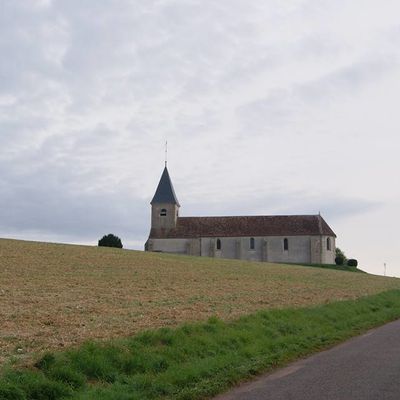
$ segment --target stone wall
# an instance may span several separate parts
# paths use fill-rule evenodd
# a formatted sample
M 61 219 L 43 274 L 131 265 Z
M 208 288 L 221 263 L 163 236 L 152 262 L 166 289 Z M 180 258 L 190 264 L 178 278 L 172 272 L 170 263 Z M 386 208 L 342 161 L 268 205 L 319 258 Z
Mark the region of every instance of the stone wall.
M 177 219 L 179 215 L 179 208 L 176 204 L 162 203 L 152 204 L 151 215 L 151 227 L 155 229 L 163 229 L 168 230 L 176 227 Z M 162 213 L 162 210 L 166 211 Z
M 298 263 L 333 264 L 335 256 L 335 241 L 334 237 L 330 237 L 331 250 L 327 250 L 327 236 L 272 236 L 268 237 L 254 237 L 254 249 L 250 249 L 250 237 L 223 237 L 219 238 L 221 242 L 221 249 L 217 250 L 217 238 L 173 239 L 149 239 L 149 249 L 152 251 L 160 251 L 162 252 L 222 258 L 285 263 Z M 288 250 L 284 250 L 284 239 L 288 238 Z

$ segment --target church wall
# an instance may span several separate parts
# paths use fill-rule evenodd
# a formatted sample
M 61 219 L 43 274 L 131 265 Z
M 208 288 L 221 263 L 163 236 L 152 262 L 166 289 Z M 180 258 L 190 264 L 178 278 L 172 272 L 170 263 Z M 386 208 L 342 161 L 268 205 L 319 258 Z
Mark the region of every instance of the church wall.
M 151 243 L 151 251 L 156 251 L 168 253 L 184 254 L 188 254 L 188 249 L 190 245 L 191 239 L 150 239 Z
M 310 246 L 311 236 L 287 236 L 289 243 L 289 250 L 283 250 L 283 241 L 285 237 L 279 236 L 272 236 L 268 237 L 254 237 L 255 241 L 255 246 L 254 250 L 250 249 L 250 237 L 221 237 L 221 250 L 216 250 L 216 242 L 217 238 L 201 238 L 201 255 L 211 257 L 237 259 L 238 258 L 253 261 L 285 262 L 300 263 L 302 262 L 307 263 L 311 262 Z
M 322 244 L 323 244 L 322 248 L 321 263 L 324 264 L 335 264 L 335 250 L 336 246 L 335 239 L 334 237 L 329 237 L 330 239 L 330 250 L 327 249 L 327 242 L 328 236 L 322 236 Z
M 221 250 L 216 249 L 217 238 L 169 239 L 150 239 L 151 251 L 159 251 L 169 253 L 184 254 L 196 256 L 203 256 L 219 258 L 238 259 L 253 261 L 260 261 L 286 263 L 297 263 L 334 264 L 335 252 L 335 239 L 330 236 L 331 244 L 331 250 L 327 251 L 326 244 L 327 236 L 271 236 L 267 237 L 254 237 L 255 241 L 255 246 L 254 250 L 250 249 L 250 237 L 221 237 Z M 289 246 L 288 250 L 284 250 L 283 238 L 287 238 Z
M 189 243 L 187 245 L 187 254 L 195 256 L 200 256 L 201 254 L 201 238 L 192 238 L 194 239 L 190 239 Z
M 312 236 L 310 240 L 311 240 L 310 245 L 311 256 L 311 260 L 310 262 L 314 264 L 321 264 L 322 262 L 322 258 L 321 254 L 322 248 L 321 236 Z
M 217 254 L 216 253 L 215 247 L 216 247 L 214 238 L 210 239 L 211 238 L 201 238 L 201 255 L 204 256 L 209 257 L 213 257 Z
M 311 263 L 310 244 L 310 236 L 279 236 L 275 237 L 267 237 L 267 244 L 268 260 L 269 262 L 294 263 Z M 284 250 L 284 246 L 283 242 L 286 237 L 288 240 L 288 250 Z
M 335 237 L 329 236 L 322 235 L 324 236 L 315 236 L 311 237 L 311 263 L 320 264 L 335 264 Z M 330 250 L 328 250 L 327 245 L 327 241 L 328 237 L 330 238 Z

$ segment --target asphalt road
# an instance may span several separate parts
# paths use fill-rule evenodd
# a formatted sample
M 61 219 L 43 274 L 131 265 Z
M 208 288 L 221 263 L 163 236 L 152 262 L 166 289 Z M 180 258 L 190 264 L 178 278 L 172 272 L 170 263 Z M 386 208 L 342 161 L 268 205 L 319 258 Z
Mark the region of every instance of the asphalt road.
M 214 400 L 400 400 L 400 320 L 398 320 L 359 336 L 333 348 L 292 364 L 274 373 L 262 376 L 256 380 L 238 387 L 223 395 L 219 396 Z

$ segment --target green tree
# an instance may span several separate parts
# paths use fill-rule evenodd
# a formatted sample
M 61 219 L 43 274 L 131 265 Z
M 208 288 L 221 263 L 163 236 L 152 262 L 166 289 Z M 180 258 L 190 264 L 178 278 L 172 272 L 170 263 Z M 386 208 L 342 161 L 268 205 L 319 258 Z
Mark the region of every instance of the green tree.
M 98 246 L 108 247 L 123 248 L 122 242 L 120 238 L 110 233 L 111 234 L 105 235 L 98 241 Z
M 344 265 L 347 260 L 347 259 L 344 253 L 340 248 L 336 247 L 335 252 L 336 255 L 335 260 L 336 265 Z

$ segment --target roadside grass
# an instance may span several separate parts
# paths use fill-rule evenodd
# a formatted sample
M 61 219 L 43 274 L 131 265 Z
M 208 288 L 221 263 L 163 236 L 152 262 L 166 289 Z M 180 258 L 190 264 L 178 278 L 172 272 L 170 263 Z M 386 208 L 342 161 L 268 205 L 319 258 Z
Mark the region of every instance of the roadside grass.
M 356 267 L 344 265 L 328 264 L 311 264 L 301 263 L 303 264 L 297 263 L 286 264 L 288 265 L 294 265 L 301 266 L 318 268 L 335 270 L 360 273 L 366 274 L 366 272 Z
M 393 289 L 400 289 L 400 279 L 339 271 L 322 268 L 308 268 L 300 266 L 151 253 L 91 246 L 79 246 L 0 239 L 0 366 L 16 358 L 20 363 L 29 364 L 35 354 L 50 350 L 61 350 L 79 345 L 87 340 L 108 340 L 112 338 L 132 336 L 145 330 L 177 326 L 186 322 L 206 321 L 210 316 L 216 316 L 224 321 L 230 321 L 262 309 L 268 309 L 311 306 L 339 300 L 349 300 Z
M 61 399 L 96 400 L 202 399 L 216 395 L 232 386 L 261 372 L 267 371 L 314 352 L 326 348 L 369 329 L 400 317 L 400 290 L 393 290 L 375 295 L 352 300 L 305 308 L 272 310 L 261 311 L 229 322 L 224 322 L 214 316 L 204 323 L 184 324 L 177 328 L 165 328 L 143 332 L 133 337 L 106 342 L 88 342 L 74 349 L 44 354 L 32 368 L 7 368 L 0 377 L 0 400 L 54 400 Z

